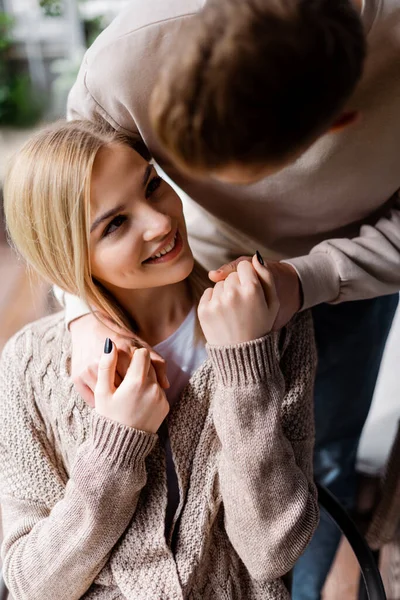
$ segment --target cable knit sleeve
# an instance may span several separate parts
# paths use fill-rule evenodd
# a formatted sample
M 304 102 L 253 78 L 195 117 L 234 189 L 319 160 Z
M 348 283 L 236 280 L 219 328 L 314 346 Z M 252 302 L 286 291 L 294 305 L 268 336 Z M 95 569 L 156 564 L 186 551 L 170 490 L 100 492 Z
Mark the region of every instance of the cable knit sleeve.
M 6 347 L 0 363 L 0 498 L 2 509 L 4 540 L 2 547 L 3 571 L 7 585 L 16 600 L 64 599 L 77 600 L 84 594 L 106 562 L 110 552 L 128 525 L 135 511 L 139 494 L 146 481 L 145 458 L 154 446 L 157 436 L 126 427 L 92 413 L 91 428 L 88 438 L 79 448 L 68 480 L 60 465 L 60 459 L 51 437 L 49 424 L 38 409 L 34 380 L 35 359 L 29 351 L 29 336 L 20 335 L 17 344 L 14 339 Z
M 297 317 L 281 334 L 274 333 L 252 342 L 227 347 L 209 346 L 208 350 L 217 378 L 217 389 L 213 401 L 214 422 L 221 446 L 218 468 L 221 492 L 225 513 L 225 526 L 232 544 L 252 576 L 259 580 L 271 580 L 282 576 L 291 569 L 309 542 L 318 523 L 319 514 L 316 491 L 312 475 L 312 454 L 314 438 L 313 415 L 313 387 L 316 359 L 313 334 L 310 316 L 306 313 Z

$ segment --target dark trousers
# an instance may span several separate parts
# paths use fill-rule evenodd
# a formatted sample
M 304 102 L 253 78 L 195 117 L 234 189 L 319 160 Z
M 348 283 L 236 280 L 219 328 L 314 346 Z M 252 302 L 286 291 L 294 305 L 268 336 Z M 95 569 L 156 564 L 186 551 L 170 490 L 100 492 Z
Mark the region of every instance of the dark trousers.
M 369 300 L 350 302 L 337 305 L 320 305 L 312 309 L 318 353 L 318 366 L 315 387 L 316 440 L 314 458 L 314 478 L 333 492 L 346 508 L 353 509 L 355 498 L 355 467 L 358 444 L 370 407 L 384 349 L 399 299 L 398 293 Z M 328 573 L 334 558 L 340 539 L 340 533 L 328 516 L 322 513 L 320 524 L 310 544 L 294 568 L 292 599 L 297 600 L 319 600 Z

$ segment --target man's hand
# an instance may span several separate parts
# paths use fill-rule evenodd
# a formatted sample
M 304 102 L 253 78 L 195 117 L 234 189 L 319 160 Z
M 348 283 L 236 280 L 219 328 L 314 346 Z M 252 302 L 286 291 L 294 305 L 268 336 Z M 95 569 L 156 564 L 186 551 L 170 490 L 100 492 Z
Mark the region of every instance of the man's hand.
M 295 313 L 300 310 L 302 302 L 302 293 L 300 281 L 296 271 L 290 264 L 271 261 L 266 261 L 265 264 L 273 276 L 276 289 L 280 305 L 279 311 L 273 326 L 273 330 L 279 330 L 288 323 Z M 238 263 L 244 260 L 251 261 L 253 257 L 242 256 L 237 259 L 220 267 L 220 269 L 209 272 L 209 278 L 216 283 L 225 280 L 229 274 L 236 271 Z
M 159 385 L 165 389 L 170 386 L 166 374 L 166 364 L 164 359 L 159 355 L 147 344 L 138 338 L 136 345 L 134 340 L 129 340 L 121 334 L 116 333 L 119 329 L 114 325 L 108 327 L 97 319 L 94 315 L 89 313 L 71 322 L 70 327 L 72 342 L 71 376 L 77 391 L 90 407 L 95 407 L 94 394 L 97 381 L 99 361 L 103 352 L 104 341 L 108 336 L 112 339 L 118 351 L 118 359 L 114 386 L 118 387 L 125 376 L 129 366 L 134 348 L 139 346 L 147 348 L 150 352 L 151 362 L 155 370 Z

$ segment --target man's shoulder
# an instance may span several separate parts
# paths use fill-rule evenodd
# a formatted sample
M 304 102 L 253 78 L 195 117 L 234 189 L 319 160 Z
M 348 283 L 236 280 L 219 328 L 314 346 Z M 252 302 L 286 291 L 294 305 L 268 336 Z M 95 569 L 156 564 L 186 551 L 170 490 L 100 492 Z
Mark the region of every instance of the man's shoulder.
M 127 46 L 131 47 L 135 51 L 142 51 L 144 55 L 147 49 L 135 48 L 138 33 L 151 30 L 153 36 L 159 33 L 164 36 L 168 30 L 175 28 L 175 23 L 194 16 L 202 7 L 204 0 L 159 0 L 133 0 L 129 4 L 98 37 L 87 52 L 86 59 L 88 63 L 94 62 L 97 56 L 107 50 L 113 52 L 122 49 Z
M 182 28 L 194 17 L 204 4 L 204 0 L 136 0 L 132 0 L 129 4 L 99 36 L 85 54 L 77 80 L 70 93 L 68 101 L 68 117 L 93 119 L 97 113 L 116 129 L 125 131 L 134 135 L 148 127 L 148 107 L 149 97 L 159 70 L 165 57 L 169 55 Z

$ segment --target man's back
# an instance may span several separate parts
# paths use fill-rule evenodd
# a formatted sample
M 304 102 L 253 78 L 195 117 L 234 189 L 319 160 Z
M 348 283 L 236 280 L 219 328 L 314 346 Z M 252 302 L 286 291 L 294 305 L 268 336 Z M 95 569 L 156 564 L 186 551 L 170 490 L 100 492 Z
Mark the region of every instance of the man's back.
M 400 135 L 400 72 L 398 68 L 400 45 L 400 6 L 397 0 L 384 1 L 378 6 L 375 0 L 366 0 L 362 15 L 369 47 L 364 75 L 346 108 L 360 112 L 360 119 L 344 131 L 324 135 L 297 161 L 276 174 L 249 186 L 228 185 L 209 179 L 197 180 L 187 177 L 172 165 L 156 140 L 149 122 L 148 110 L 150 95 L 165 58 L 174 50 L 177 37 L 201 7 L 204 2 L 180 0 L 166 3 L 159 0 L 135 1 L 99 37 L 88 52 L 69 101 L 69 113 L 72 118 L 91 118 L 98 113 L 115 127 L 141 137 L 164 170 L 190 197 L 210 214 L 205 213 L 190 203 L 189 225 L 194 251 L 206 267 L 213 267 L 243 253 L 252 253 L 255 247 L 260 247 L 266 257 L 278 259 L 298 257 L 290 261 L 298 271 L 302 282 L 306 307 L 320 302 L 368 297 L 398 290 L 399 276 L 394 275 L 400 264 L 400 235 L 397 191 L 400 187 L 400 171 L 398 167 L 398 150 Z M 210 237 L 216 238 L 212 250 L 206 247 Z M 358 240 L 362 224 L 377 226 L 364 228 Z

